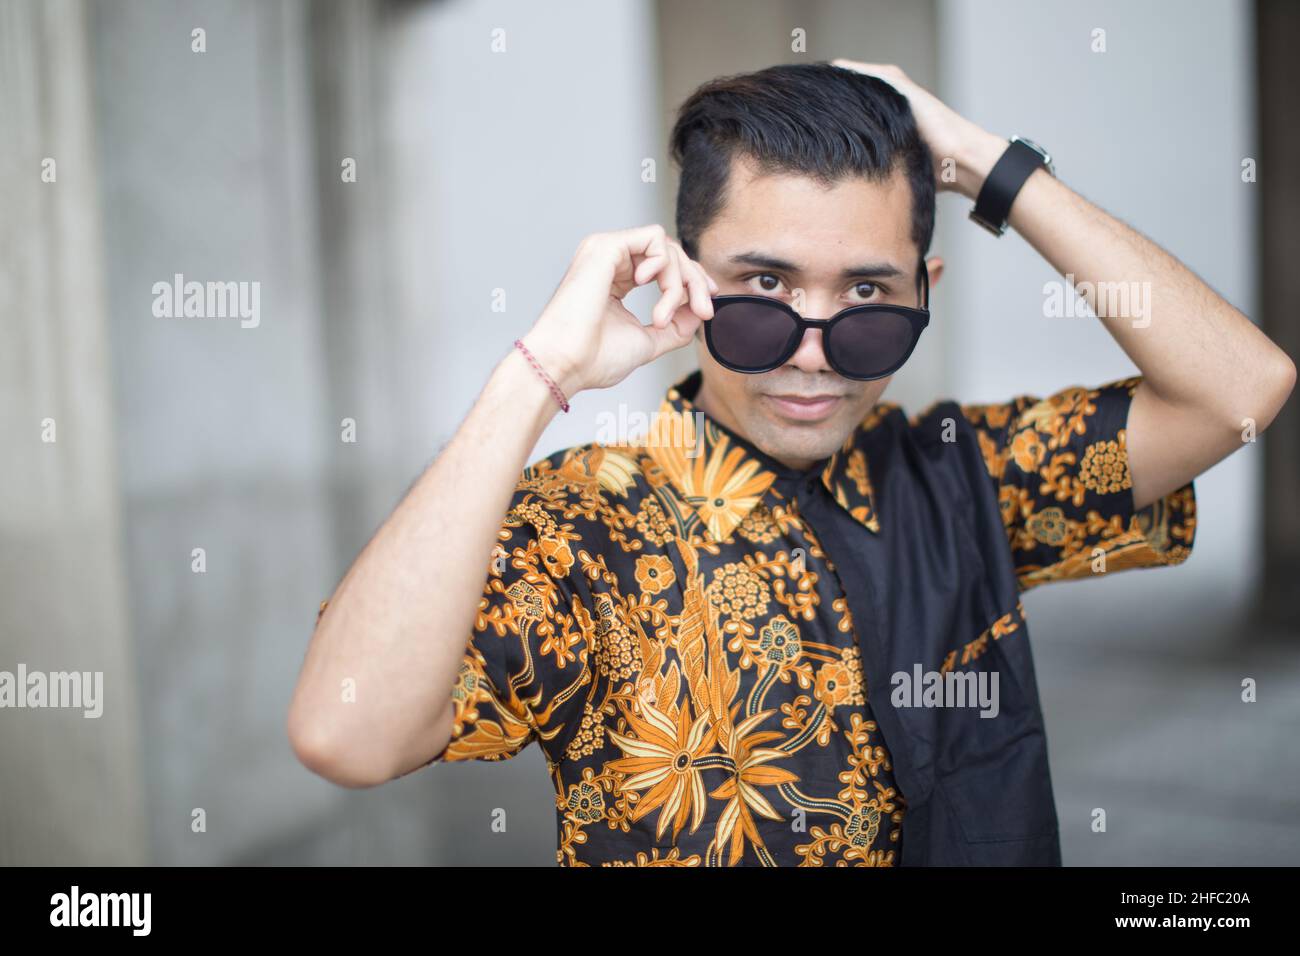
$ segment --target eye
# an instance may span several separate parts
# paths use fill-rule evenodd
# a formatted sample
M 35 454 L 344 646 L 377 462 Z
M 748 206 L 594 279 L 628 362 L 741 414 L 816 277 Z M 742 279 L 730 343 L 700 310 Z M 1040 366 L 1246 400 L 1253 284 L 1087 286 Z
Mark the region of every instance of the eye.
M 878 292 L 883 292 L 880 286 L 871 282 L 859 282 L 853 288 L 854 294 L 864 299 L 869 299 Z
M 774 274 L 768 273 L 753 275 L 746 280 L 754 290 L 766 294 L 773 294 L 779 292 L 784 284 L 782 280 Z

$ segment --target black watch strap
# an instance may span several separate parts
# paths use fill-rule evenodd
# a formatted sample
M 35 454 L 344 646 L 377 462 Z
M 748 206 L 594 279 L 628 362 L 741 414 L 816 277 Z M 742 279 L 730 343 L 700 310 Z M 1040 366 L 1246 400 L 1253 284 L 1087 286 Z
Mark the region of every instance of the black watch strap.
M 998 237 L 1005 232 L 1008 217 L 1015 198 L 1025 182 L 1036 168 L 1045 167 L 1051 172 L 1050 163 L 1044 153 L 1033 148 L 1020 139 L 1013 138 L 986 178 L 969 217 Z

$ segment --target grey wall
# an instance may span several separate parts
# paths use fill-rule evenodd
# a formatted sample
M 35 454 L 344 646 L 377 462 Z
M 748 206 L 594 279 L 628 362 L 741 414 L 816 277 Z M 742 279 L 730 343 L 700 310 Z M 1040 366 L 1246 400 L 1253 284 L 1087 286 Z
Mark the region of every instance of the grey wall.
M 491 369 L 544 304 L 583 234 L 654 219 L 653 194 L 640 180 L 640 157 L 657 152 L 653 123 L 625 104 L 653 95 L 652 26 L 645 5 L 587 3 L 559 18 L 527 4 L 286 3 L 97 5 L 95 58 L 108 247 L 110 325 L 121 427 L 123 514 L 139 664 L 149 819 L 156 862 L 389 862 L 554 860 L 553 794 L 538 752 L 509 765 L 432 768 L 376 791 L 349 793 L 314 778 L 294 761 L 282 730 L 287 703 L 319 603 L 416 475 L 450 436 Z M 161 319 L 151 315 L 152 285 L 179 272 L 197 280 L 260 281 L 262 318 L 256 329 L 223 319 Z M 642 408 L 663 391 L 662 374 L 649 369 L 613 392 L 581 397 L 544 435 L 534 457 L 593 437 L 598 409 L 622 401 Z M 507 834 L 490 833 L 487 813 L 498 805 L 509 813 Z M 490 30 L 505 27 L 507 51 L 490 53 Z M 192 28 L 207 29 L 207 53 L 191 52 Z M 190 832 L 194 807 L 207 810 L 207 833 Z M 356 444 L 340 441 L 342 418 L 356 419 Z M 357 182 L 341 182 L 343 157 L 357 160 Z M 192 573 L 191 551 L 206 548 L 207 573 Z M 491 311 L 495 288 L 506 289 L 506 312 Z M 585 55 L 556 58 L 576 42 Z M 592 81 L 616 70 L 620 84 Z
M 0 671 L 79 672 L 100 683 L 99 717 L 85 717 L 87 709 L 5 709 L 0 712 L 0 863 L 97 865 L 144 862 L 148 856 L 138 758 L 136 682 L 120 536 L 121 511 L 115 457 L 118 432 L 112 406 L 101 240 L 100 173 L 90 98 L 89 27 L 82 5 L 61 0 L 47 4 L 0 4 L 0 234 L 0 563 Z
M 145 775 L 154 860 L 165 864 L 227 861 L 297 828 L 333 803 L 294 763 L 283 730 L 285 702 L 323 585 L 333 570 L 326 463 L 332 428 L 326 414 L 314 238 L 316 213 L 308 158 L 313 147 L 305 42 L 307 12 L 303 3 L 161 4 L 140 2 L 95 5 L 96 108 L 101 142 L 102 191 L 107 227 L 108 302 L 119 421 L 123 520 L 139 674 Z M 237 318 L 155 318 L 152 287 L 177 273 L 189 279 L 261 283 L 261 325 L 244 329 Z M 207 30 L 207 52 L 191 52 L 193 28 Z M 206 811 L 206 833 L 191 832 L 193 809 Z M 191 570 L 195 547 L 206 552 L 206 573 Z

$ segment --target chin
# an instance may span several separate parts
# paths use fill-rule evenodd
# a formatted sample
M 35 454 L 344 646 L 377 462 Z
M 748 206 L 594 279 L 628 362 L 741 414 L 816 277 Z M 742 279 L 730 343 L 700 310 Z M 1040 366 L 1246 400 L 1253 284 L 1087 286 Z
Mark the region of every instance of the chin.
M 815 462 L 827 458 L 839 449 L 852 428 L 832 420 L 814 423 L 793 423 L 780 420 L 766 419 L 763 424 L 766 441 L 761 446 L 766 453 L 783 462 Z

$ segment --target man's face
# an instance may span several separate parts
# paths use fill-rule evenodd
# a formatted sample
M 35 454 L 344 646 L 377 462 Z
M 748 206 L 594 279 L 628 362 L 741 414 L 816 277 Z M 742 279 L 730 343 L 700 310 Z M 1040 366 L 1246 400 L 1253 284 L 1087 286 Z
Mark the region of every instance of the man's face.
M 918 251 L 911 237 L 911 192 L 904 174 L 897 170 L 887 182 L 872 182 L 854 176 L 827 188 L 802 175 L 761 173 L 744 159 L 733 162 L 726 206 L 697 240 L 698 261 L 720 286 L 718 294 L 766 295 L 791 304 L 805 318 L 824 319 L 849 306 L 879 303 L 917 306 Z M 821 330 L 808 330 L 794 355 L 780 368 L 761 374 L 736 373 L 719 365 L 708 352 L 701 329 L 696 345 L 703 379 L 696 406 L 790 467 L 805 468 L 835 452 L 878 401 L 890 378 L 865 382 L 843 378 L 830 367 L 823 352 Z M 931 285 L 936 282 L 943 263 L 931 259 Z

